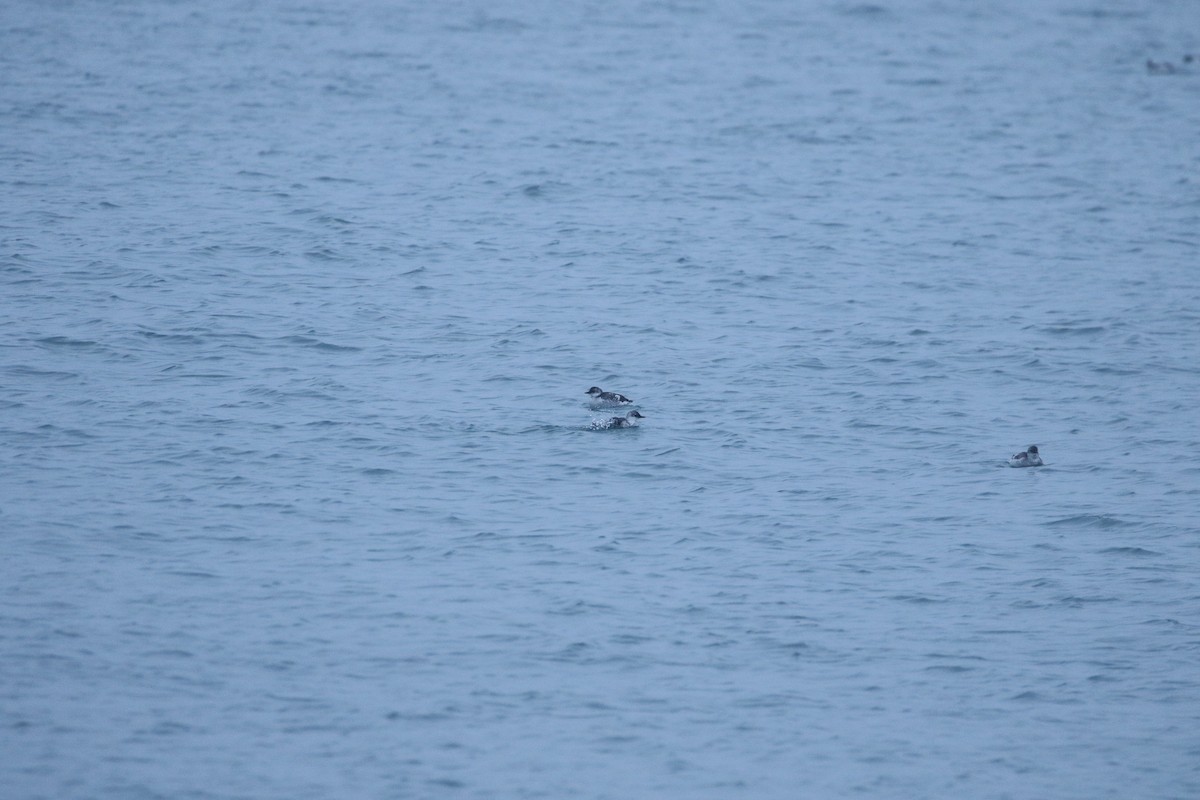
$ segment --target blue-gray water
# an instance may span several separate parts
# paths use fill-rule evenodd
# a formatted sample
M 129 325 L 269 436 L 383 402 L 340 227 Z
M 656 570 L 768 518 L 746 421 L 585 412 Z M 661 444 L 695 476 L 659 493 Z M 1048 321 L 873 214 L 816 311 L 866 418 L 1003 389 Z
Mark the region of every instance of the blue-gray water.
M 1014 3 L 690 2 L 40 2 L 14 0 L 0 11 L 0 775 L 5 798 L 1121 798 L 1200 797 L 1200 91 L 1200 12 L 1193 1 L 1029 0 Z M 591 384 L 631 395 L 647 418 L 637 430 L 589 431 Z M 1006 456 L 1036 442 L 1049 466 L 1009 470 Z

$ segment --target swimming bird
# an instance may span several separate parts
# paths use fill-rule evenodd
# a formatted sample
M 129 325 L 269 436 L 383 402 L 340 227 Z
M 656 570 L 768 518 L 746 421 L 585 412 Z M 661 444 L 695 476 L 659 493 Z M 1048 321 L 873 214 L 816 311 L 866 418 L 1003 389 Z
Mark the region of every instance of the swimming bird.
M 1010 457 L 1008 463 L 1010 467 L 1027 467 L 1042 466 L 1044 463 L 1040 457 L 1037 445 L 1030 445 L 1025 452 L 1019 452 Z
M 629 398 L 619 393 L 604 391 L 596 386 L 592 386 L 586 393 L 599 405 L 610 405 L 614 406 L 631 404 L 633 401 Z
M 1146 62 L 1147 71 L 1152 74 L 1191 74 L 1191 69 L 1197 60 L 1197 57 L 1193 53 L 1183 54 L 1182 61 L 1183 66 L 1178 67 L 1173 63 L 1169 61 L 1155 61 L 1149 58 Z
M 598 430 L 635 427 L 638 425 L 637 421 L 646 417 L 639 412 L 636 410 L 630 412 L 623 417 L 619 416 L 613 417 L 607 420 L 597 421 L 593 423 L 592 428 Z

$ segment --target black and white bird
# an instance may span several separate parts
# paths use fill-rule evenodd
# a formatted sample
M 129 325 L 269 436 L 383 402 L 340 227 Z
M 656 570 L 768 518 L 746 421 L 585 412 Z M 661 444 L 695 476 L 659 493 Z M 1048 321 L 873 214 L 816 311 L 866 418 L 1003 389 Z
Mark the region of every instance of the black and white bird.
M 593 423 L 591 427 L 596 430 L 601 430 L 636 427 L 639 420 L 646 417 L 635 409 L 624 416 L 618 416 L 605 420 L 599 420 Z
M 1010 457 L 1008 463 L 1010 467 L 1029 467 L 1042 466 L 1044 463 L 1040 457 L 1037 445 L 1030 445 L 1026 451 L 1017 453 Z
M 633 400 L 619 393 L 614 392 L 604 391 L 597 386 L 593 386 L 585 393 L 591 396 L 595 405 L 600 406 L 619 406 L 632 404 Z

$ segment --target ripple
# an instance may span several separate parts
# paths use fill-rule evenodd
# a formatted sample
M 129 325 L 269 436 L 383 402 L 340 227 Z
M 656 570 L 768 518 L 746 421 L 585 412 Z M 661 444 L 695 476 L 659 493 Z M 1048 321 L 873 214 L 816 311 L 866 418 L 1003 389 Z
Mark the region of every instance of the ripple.
M 1105 529 L 1134 526 L 1134 523 L 1107 515 L 1083 514 L 1048 521 L 1043 524 L 1047 526 L 1060 527 L 1100 528 Z
M 50 370 L 42 369 L 26 365 L 15 365 L 10 367 L 5 368 L 5 372 L 12 375 L 17 376 L 58 379 L 76 379 L 80 377 L 80 373 L 67 371 Z
M 282 341 L 300 345 L 323 351 L 340 352 L 355 352 L 363 350 L 362 347 L 347 345 L 340 345 L 327 342 L 315 338 L 304 336 L 295 335 L 291 336 L 283 337 Z
M 97 342 L 90 340 L 76 339 L 65 336 L 52 336 L 41 338 L 36 340 L 38 343 L 57 347 L 88 348 L 97 346 Z
M 1041 330 L 1056 335 L 1083 336 L 1090 336 L 1102 333 L 1106 331 L 1108 327 L 1101 325 L 1079 325 L 1061 324 L 1057 325 L 1042 326 Z
M 1164 554 L 1158 552 L 1134 546 L 1126 546 L 1122 547 L 1116 547 L 1108 548 L 1098 551 L 1103 555 L 1123 555 L 1139 557 L 1152 556 L 1160 556 Z

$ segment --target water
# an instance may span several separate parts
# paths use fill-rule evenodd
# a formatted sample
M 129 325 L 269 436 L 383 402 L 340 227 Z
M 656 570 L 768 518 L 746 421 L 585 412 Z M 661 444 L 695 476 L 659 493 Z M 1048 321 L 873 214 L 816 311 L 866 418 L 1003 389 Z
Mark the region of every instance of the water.
M 1196 7 L 1191 2 L 855 3 L 279 3 L 80 3 L 12 3 L 2 13 L 0 480 L 0 780 L 10 798 L 640 797 L 1191 798 L 1200 795 L 1200 522 L 1200 280 L 1199 75 Z M 590 385 L 630 394 L 647 418 L 636 430 L 591 431 Z M 1035 442 L 1049 466 L 1008 470 L 1006 456 Z M 1173 61 L 1175 74 L 1150 73 L 1145 60 Z

